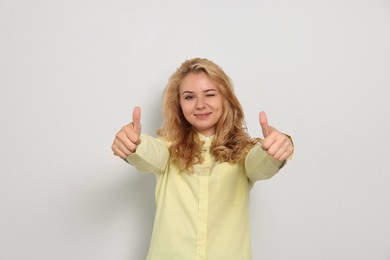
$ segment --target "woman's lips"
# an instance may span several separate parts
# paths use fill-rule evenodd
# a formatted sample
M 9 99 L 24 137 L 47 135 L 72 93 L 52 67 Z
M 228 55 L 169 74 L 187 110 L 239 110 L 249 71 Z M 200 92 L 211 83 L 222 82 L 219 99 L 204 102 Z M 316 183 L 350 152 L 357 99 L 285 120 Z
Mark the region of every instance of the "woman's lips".
M 195 117 L 200 119 L 204 119 L 208 117 L 211 113 L 211 112 L 207 113 L 200 113 L 194 114 Z

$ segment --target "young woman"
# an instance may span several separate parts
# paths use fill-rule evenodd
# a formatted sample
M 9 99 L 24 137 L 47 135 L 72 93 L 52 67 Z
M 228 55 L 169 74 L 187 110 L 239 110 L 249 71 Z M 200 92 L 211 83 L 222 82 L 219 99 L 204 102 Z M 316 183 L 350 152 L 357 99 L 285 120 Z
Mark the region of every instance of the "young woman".
M 163 125 L 157 132 L 157 139 L 141 133 L 141 112 L 139 106 L 133 110 L 133 122 L 123 127 L 117 134 L 112 146 L 113 153 L 122 158 L 142 172 L 153 172 L 157 175 L 156 194 L 157 205 L 154 226 L 147 260 L 252 260 L 249 215 L 249 192 L 255 181 L 269 178 L 276 174 L 293 152 L 294 148 L 290 138 L 269 125 L 264 111 L 258 115 L 264 138 L 251 139 L 246 130 L 242 108 L 233 90 L 232 84 L 228 77 L 218 65 L 206 59 L 195 58 L 184 62 L 170 78 L 164 93 Z

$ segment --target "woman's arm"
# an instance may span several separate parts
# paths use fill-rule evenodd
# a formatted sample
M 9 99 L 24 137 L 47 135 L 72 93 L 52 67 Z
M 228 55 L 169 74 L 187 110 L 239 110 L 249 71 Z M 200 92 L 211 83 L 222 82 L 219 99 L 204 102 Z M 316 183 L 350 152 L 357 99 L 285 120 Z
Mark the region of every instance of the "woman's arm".
M 135 167 L 141 172 L 151 172 L 159 174 L 164 172 L 169 160 L 169 153 L 167 144 L 163 141 L 144 134 L 141 134 L 140 138 L 141 142 L 137 147 L 136 151 L 128 155 L 125 159 L 126 161 Z
M 160 173 L 164 171 L 169 159 L 169 152 L 166 143 L 161 140 L 142 134 L 141 129 L 141 110 L 139 107 L 135 107 L 132 116 L 132 122 L 122 127 L 116 135 L 112 145 L 112 149 L 115 155 L 116 155 L 133 165 L 141 172 L 149 172 Z
M 270 178 L 276 174 L 284 164 L 284 161 L 280 161 L 271 157 L 267 152 L 263 149 L 262 144 L 257 144 L 250 150 L 245 159 L 245 163 L 244 165 L 246 174 L 250 181 L 254 182 L 258 180 L 262 180 Z
M 264 137 L 264 141 L 260 144 L 257 145 L 250 150 L 246 157 L 244 166 L 248 178 L 253 182 L 257 180 L 270 178 L 278 172 L 280 168 L 284 166 L 287 159 L 291 159 L 294 149 L 294 147 L 291 138 L 287 135 L 282 133 L 273 127 L 269 126 L 265 112 L 261 112 L 259 115 L 259 122 L 261 126 Z

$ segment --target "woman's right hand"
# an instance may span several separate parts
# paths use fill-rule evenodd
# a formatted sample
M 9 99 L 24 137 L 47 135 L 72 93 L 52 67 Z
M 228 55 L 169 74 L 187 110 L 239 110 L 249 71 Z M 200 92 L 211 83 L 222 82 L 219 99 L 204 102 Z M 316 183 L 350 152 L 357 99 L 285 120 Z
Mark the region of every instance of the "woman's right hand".
M 112 145 L 112 151 L 115 153 L 113 154 L 120 157 L 123 159 L 127 158 L 130 154 L 135 152 L 137 148 L 141 141 L 140 137 L 141 133 L 141 126 L 140 121 L 141 115 L 141 111 L 140 107 L 135 107 L 133 111 L 132 118 L 132 122 L 122 127 L 118 133 L 117 133 Z

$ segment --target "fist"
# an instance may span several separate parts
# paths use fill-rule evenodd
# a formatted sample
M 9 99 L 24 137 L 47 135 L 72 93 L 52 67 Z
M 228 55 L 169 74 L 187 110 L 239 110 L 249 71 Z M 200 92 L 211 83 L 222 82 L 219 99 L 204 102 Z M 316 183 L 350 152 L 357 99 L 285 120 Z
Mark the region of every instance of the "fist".
M 112 151 L 115 153 L 113 154 L 120 157 L 123 159 L 127 158 L 130 154 L 135 152 L 137 148 L 141 141 L 140 139 L 141 131 L 141 126 L 140 122 L 141 114 L 141 110 L 139 107 L 135 107 L 133 111 L 132 118 L 132 122 L 122 127 L 118 133 L 117 133 L 112 145 Z
M 293 153 L 294 149 L 292 142 L 288 136 L 280 132 L 276 129 L 271 126 L 269 126 L 267 117 L 265 112 L 260 112 L 259 116 L 259 120 L 264 137 L 264 141 L 262 145 L 263 149 L 272 157 L 280 161 L 284 161 Z

